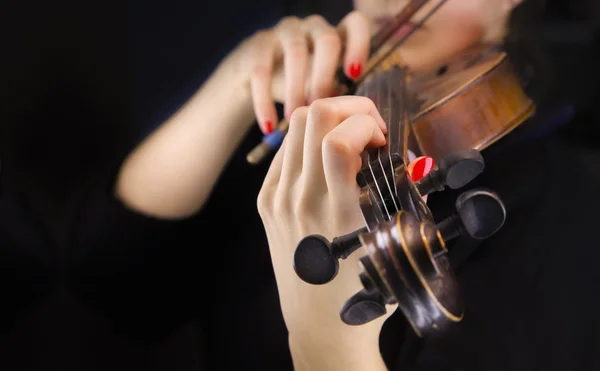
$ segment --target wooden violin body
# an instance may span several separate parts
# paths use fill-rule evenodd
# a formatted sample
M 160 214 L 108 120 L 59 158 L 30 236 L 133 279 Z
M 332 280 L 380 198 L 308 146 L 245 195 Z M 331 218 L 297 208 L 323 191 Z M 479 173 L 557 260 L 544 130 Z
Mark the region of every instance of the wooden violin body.
M 458 150 L 467 149 L 483 150 L 516 128 L 534 113 L 535 106 L 530 98 L 524 92 L 520 82 L 511 65 L 506 53 L 488 45 L 466 51 L 452 60 L 429 72 L 413 76 L 408 86 L 412 96 L 412 130 L 420 153 L 433 157 L 436 161 L 445 155 Z
M 360 278 L 364 288 L 346 302 L 340 312 L 341 320 L 350 325 L 360 325 L 383 315 L 387 304 L 397 304 L 419 337 L 442 331 L 449 325 L 462 319 L 463 307 L 460 292 L 447 255 L 446 242 L 461 236 L 483 240 L 494 234 L 504 223 L 506 212 L 501 199 L 492 190 L 478 189 L 465 192 L 457 198 L 455 214 L 436 225 L 431 211 L 423 199 L 427 194 L 448 188 L 459 189 L 483 171 L 484 163 L 479 151 L 494 143 L 523 122 L 534 113 L 534 104 L 525 94 L 504 53 L 488 46 L 467 51 L 430 72 L 411 75 L 408 69 L 394 65 L 382 69 L 365 79 L 357 89 L 355 94 L 371 98 L 388 126 L 385 146 L 362 153 L 363 166 L 356 178 L 362 190 L 359 201 L 366 227 L 348 235 L 337 237 L 330 243 L 321 236 L 308 236 L 300 242 L 295 254 L 294 267 L 301 279 L 314 284 L 325 284 L 337 275 L 338 259 L 344 259 L 359 248 L 363 255 L 360 259 L 363 269 Z M 436 165 L 428 175 L 415 183 L 406 171 L 411 157 L 424 155 L 434 158 Z

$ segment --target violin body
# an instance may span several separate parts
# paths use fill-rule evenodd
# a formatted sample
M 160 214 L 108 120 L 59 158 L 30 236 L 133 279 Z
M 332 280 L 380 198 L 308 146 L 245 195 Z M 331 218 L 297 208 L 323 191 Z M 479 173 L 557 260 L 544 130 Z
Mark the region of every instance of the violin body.
M 412 113 L 412 130 L 420 154 L 432 157 L 436 162 L 445 155 L 458 150 L 468 149 L 483 150 L 513 130 L 534 114 L 535 106 L 532 100 L 526 95 L 518 78 L 511 65 L 506 53 L 491 46 L 484 46 L 468 50 L 434 70 L 413 76 L 408 85 L 413 101 L 410 109 Z

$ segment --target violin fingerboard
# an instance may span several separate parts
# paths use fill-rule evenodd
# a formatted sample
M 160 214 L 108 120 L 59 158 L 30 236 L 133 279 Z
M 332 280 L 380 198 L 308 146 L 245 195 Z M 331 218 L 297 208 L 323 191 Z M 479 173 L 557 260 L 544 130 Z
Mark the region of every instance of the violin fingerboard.
M 413 202 L 406 202 L 411 195 L 406 195 L 407 184 L 402 184 L 408 181 L 406 177 L 397 177 L 397 173 L 406 168 L 408 161 L 408 143 L 410 131 L 410 119 L 407 105 L 406 70 L 398 66 L 394 66 L 389 69 L 369 77 L 357 88 L 356 95 L 367 97 L 372 100 L 387 126 L 386 143 L 383 147 L 364 152 L 362 156 L 362 168 L 358 178 L 360 186 L 367 186 L 372 199 L 371 202 L 378 205 L 378 220 L 391 220 L 400 209 L 407 209 L 412 212 Z

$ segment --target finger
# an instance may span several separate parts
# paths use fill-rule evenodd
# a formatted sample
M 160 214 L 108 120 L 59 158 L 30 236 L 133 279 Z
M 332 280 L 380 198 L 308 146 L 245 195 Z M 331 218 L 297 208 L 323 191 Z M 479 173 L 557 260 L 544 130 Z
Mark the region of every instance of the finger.
M 334 88 L 335 76 L 340 60 L 342 47 L 342 43 L 340 35 L 336 29 L 326 22 L 324 18 L 320 16 L 310 16 L 305 21 L 305 27 L 307 28 L 313 47 L 313 65 L 309 91 L 310 93 L 308 101 L 310 103 L 317 99 L 333 96 Z
M 270 165 L 257 198 L 257 207 L 259 214 L 262 219 L 269 218 L 272 214 L 272 207 L 276 193 L 277 193 L 283 164 L 283 160 L 287 141 L 284 139 L 282 144 L 276 153 Z
M 317 184 L 320 179 L 324 181 L 322 153 L 322 148 L 323 138 L 344 120 L 353 115 L 360 114 L 370 115 L 376 123 L 380 131 L 384 133 L 387 132 L 386 125 L 372 100 L 364 97 L 356 96 L 340 96 L 340 97 L 321 99 L 316 101 L 311 104 L 308 115 L 304 147 L 303 175 L 309 179 L 313 179 L 313 183 Z
M 407 171 L 412 181 L 416 182 L 428 175 L 431 170 L 433 170 L 435 163 L 433 158 L 429 156 L 422 156 L 417 158 L 416 158 L 409 163 L 407 167 Z M 427 201 L 427 195 L 421 196 L 426 203 Z
M 339 24 L 338 29 L 342 37 L 343 44 L 345 45 L 343 64 L 346 75 L 352 79 L 357 79 L 362 73 L 367 62 L 370 44 L 370 23 L 367 17 L 363 14 L 357 11 L 353 11 L 346 16 Z
M 289 187 L 293 186 L 302 170 L 302 163 L 304 140 L 306 125 L 306 120 L 308 113 L 308 107 L 304 106 L 296 109 L 292 114 L 290 118 L 288 130 L 286 137 L 287 143 L 283 160 L 283 164 L 281 173 L 280 184 L 283 187 Z
M 434 168 L 435 164 L 433 158 L 429 156 L 421 156 L 410 162 L 407 167 L 407 171 L 410 177 L 413 182 L 417 182 L 424 177 Z
M 324 173 L 329 194 L 334 204 L 342 206 L 348 203 L 348 195 L 355 195 L 358 188 L 356 181 L 356 175 L 360 170 L 362 165 L 361 154 L 366 148 L 377 147 L 385 145 L 385 137 L 373 116 L 366 114 L 358 114 L 349 117 L 324 137 L 323 142 L 323 148 L 322 152 Z M 349 200 L 352 202 L 357 200 Z
M 284 159 L 285 150 L 287 143 L 287 137 L 285 137 L 281 145 L 275 155 L 270 165 L 264 180 L 263 183 L 263 187 L 268 186 L 276 186 L 279 182 L 281 175 Z
M 280 42 L 284 57 L 284 78 L 285 82 L 284 95 L 284 112 L 285 118 L 289 119 L 292 113 L 296 108 L 306 104 L 305 89 L 309 49 L 306 31 L 302 23 L 298 18 L 292 17 L 288 17 L 283 20 L 277 28 Z
M 274 60 L 276 57 L 278 45 L 273 34 L 267 31 L 263 31 L 254 36 L 254 42 L 261 46 L 254 48 L 256 52 L 253 57 L 254 63 L 250 81 L 253 106 L 257 121 L 261 130 L 265 134 L 269 134 L 274 130 L 278 117 L 274 100 L 273 102 L 271 91 L 271 84 Z

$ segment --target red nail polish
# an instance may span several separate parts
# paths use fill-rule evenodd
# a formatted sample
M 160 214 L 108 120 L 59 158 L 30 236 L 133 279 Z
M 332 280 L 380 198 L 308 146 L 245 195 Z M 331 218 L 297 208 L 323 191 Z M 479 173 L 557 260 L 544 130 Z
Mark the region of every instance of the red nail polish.
M 349 74 L 351 78 L 357 78 L 360 76 L 361 72 L 361 64 L 357 63 L 352 63 L 349 69 Z
M 409 174 L 412 180 L 415 182 L 423 178 L 433 169 L 434 165 L 434 161 L 432 157 L 427 156 L 419 157 L 409 164 L 408 169 Z
M 264 128 L 265 126 L 265 134 L 271 134 L 272 131 L 273 133 L 273 123 L 270 121 L 265 121 Z

